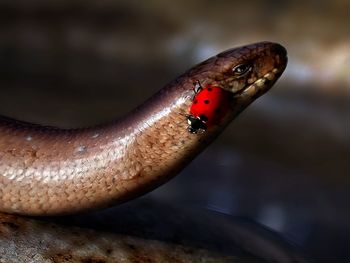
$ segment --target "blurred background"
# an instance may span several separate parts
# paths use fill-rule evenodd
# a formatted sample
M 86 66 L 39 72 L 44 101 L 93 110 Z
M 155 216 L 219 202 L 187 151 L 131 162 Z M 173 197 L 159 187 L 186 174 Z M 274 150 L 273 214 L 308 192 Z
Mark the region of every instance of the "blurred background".
M 78 127 L 111 120 L 126 113 L 191 66 L 227 48 L 265 40 L 279 42 L 287 48 L 289 55 L 289 64 L 284 75 L 272 90 L 253 104 L 233 122 L 221 137 L 176 178 L 145 197 L 156 202 L 175 205 L 184 211 L 210 211 L 219 217 L 224 216 L 229 220 L 239 217 L 256 223 L 276 232 L 287 242 L 294 245 L 316 262 L 350 262 L 350 210 L 348 205 L 350 185 L 350 19 L 350 2 L 346 0 L 292 1 L 226 1 L 187 1 L 126 1 L 2 0 L 0 4 L 0 113 L 17 119 L 62 127 Z M 216 216 L 210 216 L 210 224 L 216 225 Z

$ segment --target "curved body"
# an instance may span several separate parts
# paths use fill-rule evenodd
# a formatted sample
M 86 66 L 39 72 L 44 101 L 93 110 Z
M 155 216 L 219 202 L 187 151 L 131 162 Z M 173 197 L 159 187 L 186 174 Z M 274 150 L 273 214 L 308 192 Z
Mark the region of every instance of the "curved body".
M 0 118 L 0 211 L 20 214 L 43 215 L 72 213 L 106 206 L 132 198 L 156 187 L 176 174 L 219 134 L 230 121 L 256 98 L 268 90 L 282 73 L 286 65 L 286 52 L 279 44 L 264 42 L 226 51 L 196 66 L 166 86 L 146 102 L 123 118 L 109 124 L 83 129 L 67 130 L 41 126 L 13 120 L 4 117 Z M 192 104 L 194 95 L 193 88 L 197 80 L 206 85 L 215 84 L 231 92 L 231 106 L 226 109 L 222 118 L 204 132 L 195 134 L 189 132 L 186 117 Z M 243 76 L 236 76 L 232 70 L 238 63 L 251 63 L 252 70 Z

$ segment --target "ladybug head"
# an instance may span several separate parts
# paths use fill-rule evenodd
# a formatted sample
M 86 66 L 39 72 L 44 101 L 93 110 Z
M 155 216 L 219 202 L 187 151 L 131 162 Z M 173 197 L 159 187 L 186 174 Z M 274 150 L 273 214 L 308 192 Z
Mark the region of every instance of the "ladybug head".
M 187 117 L 188 125 L 188 131 L 192 133 L 197 133 L 203 131 L 205 131 L 207 128 L 206 123 L 207 117 L 203 115 L 203 116 L 196 117 L 192 115 L 188 115 Z

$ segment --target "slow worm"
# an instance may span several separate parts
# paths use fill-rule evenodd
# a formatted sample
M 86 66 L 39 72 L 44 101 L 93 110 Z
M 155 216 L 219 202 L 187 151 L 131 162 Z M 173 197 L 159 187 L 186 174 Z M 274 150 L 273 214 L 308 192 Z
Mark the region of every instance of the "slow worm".
M 262 42 L 225 51 L 197 65 L 171 82 L 140 106 L 122 118 L 111 123 L 94 127 L 70 130 L 36 125 L 3 117 L 0 118 L 0 211 L 11 213 L 29 215 L 49 215 L 73 213 L 107 206 L 122 202 L 140 195 L 164 183 L 183 168 L 199 153 L 243 110 L 255 99 L 269 90 L 285 69 L 287 62 L 286 50 L 278 43 Z M 188 130 L 188 118 L 189 110 L 193 102 L 194 88 L 198 81 L 203 86 L 214 85 L 226 90 L 230 100 L 230 106 L 224 108 L 224 114 L 204 132 L 192 133 Z

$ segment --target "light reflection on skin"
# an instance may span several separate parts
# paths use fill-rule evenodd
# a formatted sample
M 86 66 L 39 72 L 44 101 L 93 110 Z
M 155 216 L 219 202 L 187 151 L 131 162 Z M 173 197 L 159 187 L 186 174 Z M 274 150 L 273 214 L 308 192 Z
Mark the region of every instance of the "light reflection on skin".
M 111 159 L 116 162 L 122 160 L 124 153 L 120 151 L 121 147 L 125 147 L 133 142 L 138 135 L 144 130 L 148 128 L 166 116 L 177 107 L 186 102 L 187 98 L 185 97 L 177 100 L 171 107 L 167 107 L 153 115 L 153 118 L 150 118 L 137 129 L 121 138 L 119 137 L 114 140 L 110 145 L 104 145 L 102 150 L 99 154 L 92 156 L 83 156 L 69 161 L 65 161 L 65 166 L 59 165 L 56 161 L 45 165 L 45 167 L 36 167 L 38 169 L 28 168 L 22 176 L 16 178 L 14 171 L 10 169 L 6 170 L 3 176 L 8 178 L 10 180 L 14 180 L 21 181 L 25 180 L 30 181 L 35 179 L 33 178 L 38 178 L 43 177 L 43 183 L 48 183 L 54 181 L 77 180 L 76 174 L 80 175 L 80 177 L 85 177 L 91 168 L 80 164 L 83 162 L 96 164 L 96 169 L 102 169 L 110 164 Z M 81 145 L 76 148 L 76 154 L 79 155 L 89 151 L 84 145 Z M 26 138 L 27 141 L 32 141 L 32 137 L 29 134 Z M 97 133 L 92 136 L 93 139 L 101 136 Z M 73 175 L 70 177 L 63 177 L 62 174 L 69 175 Z M 60 167 L 60 171 L 56 172 L 58 166 Z
M 178 98 L 174 104 L 172 106 L 164 108 L 163 110 L 159 111 L 152 115 L 152 118 L 148 118 L 146 122 L 144 122 L 140 127 L 139 125 L 139 130 L 142 131 L 152 126 L 157 122 L 168 115 L 169 115 L 170 112 L 174 111 L 174 108 L 178 108 L 179 107 L 187 101 L 189 99 L 186 97 L 181 97 L 183 98 Z

